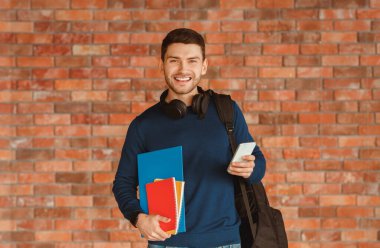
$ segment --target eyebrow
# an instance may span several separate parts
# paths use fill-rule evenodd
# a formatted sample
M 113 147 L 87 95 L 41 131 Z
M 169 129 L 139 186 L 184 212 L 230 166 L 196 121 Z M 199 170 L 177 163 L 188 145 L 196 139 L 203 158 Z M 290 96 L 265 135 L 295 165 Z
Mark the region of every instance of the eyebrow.
M 198 59 L 200 60 L 201 58 L 197 56 L 193 57 L 186 58 L 187 60 Z M 168 56 L 167 59 L 180 59 L 180 57 L 174 56 Z

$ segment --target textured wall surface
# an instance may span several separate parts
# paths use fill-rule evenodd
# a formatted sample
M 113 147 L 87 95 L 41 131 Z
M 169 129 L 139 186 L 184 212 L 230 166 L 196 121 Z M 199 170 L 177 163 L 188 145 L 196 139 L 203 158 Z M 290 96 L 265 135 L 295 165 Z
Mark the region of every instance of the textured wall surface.
M 379 182 L 380 175 L 380 0 L 168 0 L 0 0 L 0 248 L 108 248 L 144 248 L 146 244 L 135 229 L 120 214 L 110 190 L 125 134 L 132 119 L 157 101 L 165 85 L 157 66 L 161 40 L 167 31 L 177 27 L 193 28 L 202 33 L 207 41 L 207 54 L 211 66 L 201 86 L 232 94 L 243 110 L 252 134 L 269 160 L 265 182 L 272 205 L 282 209 L 291 248 L 379 248 L 380 212 Z

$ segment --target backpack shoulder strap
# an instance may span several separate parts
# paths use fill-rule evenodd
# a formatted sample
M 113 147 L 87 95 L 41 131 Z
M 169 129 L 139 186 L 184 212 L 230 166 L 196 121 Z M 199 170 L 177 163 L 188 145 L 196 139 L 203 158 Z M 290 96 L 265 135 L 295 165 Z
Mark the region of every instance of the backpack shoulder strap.
M 210 92 L 213 98 L 216 105 L 217 111 L 220 119 L 225 125 L 229 140 L 232 153 L 233 154 L 237 148 L 236 139 L 234 135 L 234 117 L 233 102 L 230 95 L 218 94 L 214 92 Z M 256 231 L 256 227 L 253 221 L 252 216 L 250 212 L 250 207 L 248 198 L 248 194 L 246 188 L 246 184 L 242 178 L 238 178 L 240 188 L 243 198 L 244 206 L 247 213 L 248 218 L 253 239 L 255 237 Z
M 220 119 L 225 126 L 228 135 L 232 153 L 236 150 L 237 146 L 236 141 L 234 135 L 234 117 L 233 102 L 230 95 L 220 94 L 213 92 L 212 93 L 212 97 L 214 100 L 217 110 Z

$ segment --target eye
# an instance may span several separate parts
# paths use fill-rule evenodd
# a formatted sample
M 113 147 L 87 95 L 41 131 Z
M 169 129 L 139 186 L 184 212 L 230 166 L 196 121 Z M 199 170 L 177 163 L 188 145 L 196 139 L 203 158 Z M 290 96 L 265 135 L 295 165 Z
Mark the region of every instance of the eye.
M 193 59 L 192 58 L 189 62 L 193 64 L 198 62 L 196 61 L 198 60 Z
M 176 63 L 179 61 L 176 59 L 169 59 L 168 62 L 171 63 Z

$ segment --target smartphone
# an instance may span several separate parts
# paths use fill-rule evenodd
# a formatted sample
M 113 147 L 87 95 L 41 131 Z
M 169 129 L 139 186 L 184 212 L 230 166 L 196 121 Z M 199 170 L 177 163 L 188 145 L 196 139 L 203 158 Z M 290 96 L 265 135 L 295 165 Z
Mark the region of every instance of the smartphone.
M 251 155 L 256 145 L 256 143 L 254 142 L 246 142 L 248 143 L 243 143 L 239 144 L 238 148 L 236 150 L 231 161 L 232 162 L 241 162 L 243 161 L 242 156 L 249 155 Z

